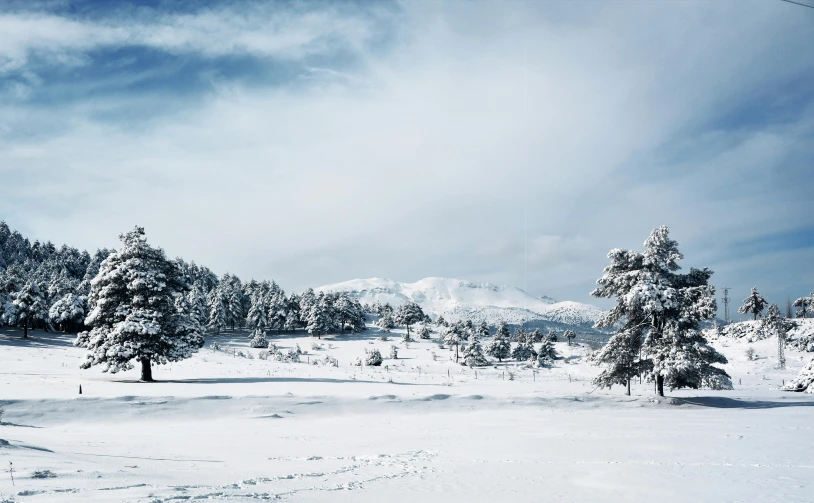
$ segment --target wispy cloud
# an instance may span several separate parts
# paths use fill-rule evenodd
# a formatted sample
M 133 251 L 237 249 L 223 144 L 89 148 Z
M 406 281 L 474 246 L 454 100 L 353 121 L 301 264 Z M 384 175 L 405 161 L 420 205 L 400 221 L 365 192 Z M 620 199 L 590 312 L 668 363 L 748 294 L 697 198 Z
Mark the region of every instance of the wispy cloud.
M 0 209 L 12 223 L 40 237 L 92 247 L 112 244 L 116 234 L 138 221 L 167 251 L 246 276 L 271 276 L 293 289 L 363 276 L 388 276 L 407 281 L 434 274 L 525 285 L 533 292 L 585 301 L 611 247 L 639 247 L 653 226 L 670 224 L 691 265 L 719 268 L 716 279 L 736 288 L 773 280 L 751 262 L 734 260 L 743 244 L 771 232 L 814 225 L 806 175 L 814 152 L 814 97 L 807 87 L 814 65 L 802 48 L 814 33 L 814 26 L 798 13 L 768 2 L 745 10 L 737 1 L 705 4 L 657 3 L 613 4 L 613 8 L 577 3 L 527 2 L 328 4 L 230 3 L 178 11 L 113 9 L 102 15 L 69 15 L 58 9 L 18 10 L 0 16 L 0 58 L 5 69 L 0 85 L 0 166 L 5 186 L 38 188 L 7 192 Z M 773 286 L 776 296 L 787 290 L 810 290 L 801 273 Z M 787 252 L 765 249 L 766 262 Z M 797 265 L 814 274 L 814 265 Z

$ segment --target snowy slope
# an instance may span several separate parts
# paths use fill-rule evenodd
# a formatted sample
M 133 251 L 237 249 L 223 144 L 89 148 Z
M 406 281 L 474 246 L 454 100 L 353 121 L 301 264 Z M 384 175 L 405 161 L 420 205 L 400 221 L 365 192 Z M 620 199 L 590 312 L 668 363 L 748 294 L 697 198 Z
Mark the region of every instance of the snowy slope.
M 596 306 L 568 301 L 556 302 L 549 297 L 535 297 L 516 287 L 463 281 L 457 279 L 430 277 L 411 283 L 403 283 L 381 278 L 358 279 L 320 287 L 317 291 L 347 292 L 363 303 L 388 302 L 395 307 L 409 300 L 417 302 L 423 310 L 433 316 L 441 315 L 450 320 L 471 319 L 476 322 L 485 321 L 494 324 L 500 321 L 516 324 L 522 320 L 531 321 L 546 321 L 589 328 L 604 312 Z

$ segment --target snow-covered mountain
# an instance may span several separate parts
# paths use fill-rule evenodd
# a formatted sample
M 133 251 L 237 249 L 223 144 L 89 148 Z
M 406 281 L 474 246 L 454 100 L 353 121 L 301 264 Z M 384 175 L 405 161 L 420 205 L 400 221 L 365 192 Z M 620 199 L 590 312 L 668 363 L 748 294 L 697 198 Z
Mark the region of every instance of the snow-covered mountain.
M 395 307 L 409 300 L 415 301 L 432 317 L 442 316 L 448 320 L 470 319 L 478 323 L 484 320 L 493 325 L 501 321 L 518 325 L 521 321 L 532 322 L 549 322 L 555 324 L 569 325 L 588 329 L 603 313 L 602 309 L 591 305 L 568 301 L 557 302 L 548 296 L 535 297 L 516 287 L 495 285 L 487 283 L 474 283 L 457 279 L 430 277 L 411 283 L 403 283 L 381 278 L 358 279 L 320 287 L 314 290 L 328 292 L 346 292 L 363 303 L 389 303 Z

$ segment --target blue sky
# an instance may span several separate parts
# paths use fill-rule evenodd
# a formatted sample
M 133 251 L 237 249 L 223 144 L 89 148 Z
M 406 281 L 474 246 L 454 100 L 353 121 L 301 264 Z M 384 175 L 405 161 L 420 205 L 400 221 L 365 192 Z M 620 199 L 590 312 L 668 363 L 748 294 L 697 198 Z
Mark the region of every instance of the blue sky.
M 132 2 L 5 2 L 0 11 L 0 134 L 1 218 L 30 237 L 90 248 L 115 245 L 117 234 L 137 223 L 146 227 L 150 240 L 174 254 L 244 277 L 274 278 L 291 291 L 359 277 L 381 276 L 408 282 L 435 275 L 516 285 L 535 293 L 587 302 L 611 247 L 639 248 L 652 228 L 669 224 L 690 266 L 713 268 L 715 285 L 732 287 L 734 298 L 745 297 L 754 284 L 778 304 L 814 290 L 814 201 L 810 191 L 814 162 L 814 61 L 809 50 L 814 34 L 814 10 L 778 1 L 719 1 L 711 2 Z

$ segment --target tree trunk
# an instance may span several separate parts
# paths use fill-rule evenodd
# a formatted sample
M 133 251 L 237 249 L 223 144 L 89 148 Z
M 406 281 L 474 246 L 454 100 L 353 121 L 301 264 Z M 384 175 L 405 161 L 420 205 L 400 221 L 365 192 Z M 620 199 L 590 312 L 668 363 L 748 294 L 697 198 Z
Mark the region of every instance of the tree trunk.
M 149 357 L 141 357 L 141 381 L 146 382 L 153 382 L 151 367 L 151 363 Z
M 656 380 L 657 392 L 658 396 L 664 396 L 664 380 L 663 376 L 659 375 L 656 376 Z
M 28 337 L 27 333 L 28 331 L 28 319 L 26 316 L 24 323 L 24 336 L 23 338 L 27 339 Z
M 455 346 L 456 350 L 455 362 L 458 363 L 459 356 L 458 353 L 458 349 L 459 345 L 457 342 Z
M 626 395 L 629 396 L 631 395 L 631 381 L 629 377 L 627 380 L 627 386 Z

